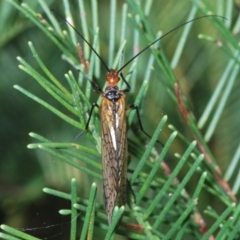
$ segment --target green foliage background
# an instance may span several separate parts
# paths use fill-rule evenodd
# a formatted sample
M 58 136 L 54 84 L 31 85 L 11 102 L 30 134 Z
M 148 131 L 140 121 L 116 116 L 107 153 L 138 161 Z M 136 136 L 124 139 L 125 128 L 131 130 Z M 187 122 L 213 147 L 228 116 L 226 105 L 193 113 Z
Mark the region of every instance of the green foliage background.
M 28 41 L 32 42 L 41 60 L 62 85 L 70 89 L 64 76 L 70 69 L 77 79 L 79 74 L 78 69 L 62 59 L 62 52 L 46 35 L 8 1 L 4 0 L 0 2 L 0 27 L 1 31 L 0 42 L 0 50 L 1 62 L 0 66 L 1 128 L 1 159 L 0 163 L 1 199 L 1 222 L 16 228 L 38 227 L 31 234 L 42 238 L 56 235 L 59 240 L 59 230 L 53 229 L 47 231 L 46 226 L 68 222 L 67 227 L 61 224 L 60 237 L 66 239 L 70 222 L 68 217 L 58 216 L 57 211 L 62 208 L 69 208 L 70 204 L 67 200 L 62 200 L 47 196 L 40 191 L 45 186 L 69 193 L 69 181 L 74 177 L 78 184 L 78 196 L 84 199 L 88 199 L 90 187 L 93 181 L 97 182 L 98 190 L 96 202 L 102 203 L 101 180 L 94 178 L 58 160 L 54 157 L 40 150 L 32 150 L 25 148 L 29 143 L 34 141 L 28 136 L 28 132 L 35 132 L 54 142 L 70 142 L 81 130 L 68 124 L 60 118 L 12 88 L 16 84 L 26 89 L 63 112 L 68 116 L 73 117 L 29 76 L 18 68 L 19 63 L 15 56 L 20 56 L 37 71 L 41 70 L 28 46 Z M 182 91 L 184 100 L 188 105 L 189 112 L 193 112 L 197 123 L 219 84 L 219 80 L 223 74 L 227 74 L 225 67 L 232 61 L 238 50 L 239 22 L 239 6 L 237 1 L 183 1 L 153 1 L 147 20 L 155 37 L 159 29 L 164 33 L 185 22 L 194 4 L 199 7 L 196 16 L 210 14 L 207 10 L 212 9 L 213 13 L 226 17 L 227 21 L 211 18 L 207 18 L 194 22 L 187 36 L 184 48 L 178 46 L 184 28 L 180 29 L 161 41 L 160 52 L 163 51 L 169 65 L 177 49 L 183 49 L 179 62 L 173 71 Z M 165 144 L 172 132 L 166 125 L 172 124 L 184 137 L 175 139 L 164 160 L 172 172 L 179 160 L 174 154 L 182 155 L 188 146 L 183 140 L 194 141 L 196 136 L 189 125 L 184 122 L 174 99 L 173 85 L 166 74 L 156 66 L 147 85 L 147 91 L 140 105 L 142 122 L 146 131 L 152 135 L 163 116 L 168 114 L 168 120 L 159 138 Z M 221 179 L 228 180 L 231 189 L 238 199 L 239 139 L 239 93 L 240 89 L 238 80 L 236 80 L 231 90 L 212 136 L 206 143 L 222 172 Z M 218 217 L 212 213 L 203 213 L 210 205 L 220 216 L 232 200 L 228 194 L 219 196 L 219 192 L 214 192 L 208 182 L 201 193 L 197 207 L 204 217 L 209 229 Z M 109 40 L 112 36 L 109 30 L 111 0 L 102 0 L 98 3 L 100 55 L 109 64 Z M 130 169 L 135 169 L 145 149 L 145 145 L 151 141 L 138 131 L 138 121 L 134 120 L 129 131 L 129 150 L 131 157 Z M 146 72 L 148 59 L 151 54 L 150 49 L 138 59 L 136 83 L 131 83 L 133 89 L 127 96 L 128 105 L 134 103 Z M 211 171 L 209 164 L 202 164 L 186 186 L 186 190 L 191 197 L 203 171 Z M 132 57 L 132 33 L 136 26 L 129 18 L 126 30 L 125 61 Z M 123 1 L 117 1 L 115 50 L 114 57 L 120 43 L 120 27 Z M 69 1 L 76 28 L 82 32 L 77 1 Z M 82 136 L 76 143 L 96 150 L 96 138 Z M 66 1 L 45 1 L 48 6 L 64 15 Z M 89 33 L 93 35 L 91 1 L 85 1 L 86 20 L 89 24 Z M 43 19 L 47 18 L 39 2 L 43 1 L 24 1 L 36 12 L 42 14 Z M 203 136 L 210 131 L 208 127 L 216 114 L 217 105 L 215 106 L 201 131 Z M 143 28 L 140 37 L 140 50 L 152 41 L 143 39 L 151 35 Z M 180 182 L 188 172 L 192 163 L 188 162 L 177 175 Z M 238 79 L 238 61 L 235 57 L 236 67 L 230 70 L 228 77 Z M 163 149 L 156 143 L 150 159 L 156 159 Z M 95 77 L 99 85 L 103 88 L 105 71 L 101 66 L 101 78 Z M 97 112 L 94 119 L 95 127 L 93 134 L 99 134 L 99 120 Z M 161 168 L 158 173 L 163 185 L 167 178 Z M 128 12 L 134 15 L 137 11 L 128 0 Z M 201 239 L 201 235 L 188 234 L 186 239 Z M 217 103 L 225 97 L 224 92 L 230 79 L 222 90 Z M 98 101 L 98 96 L 93 93 L 90 98 L 90 102 Z M 58 19 L 61 29 L 67 29 L 66 23 Z M 77 58 L 77 47 L 68 50 Z M 104 227 L 100 226 L 101 234 L 105 237 Z M 221 21 L 224 27 L 218 27 L 216 21 Z M 216 178 L 212 178 L 213 184 L 219 186 Z M 94 156 L 95 161 L 100 163 L 100 156 Z M 145 169 L 145 173 L 151 169 L 150 163 Z M 198 38 L 198 34 L 205 34 L 203 39 Z M 150 1 L 140 1 L 143 6 Z M 154 198 L 150 191 L 148 198 Z M 236 171 L 230 172 L 231 166 Z M 165 237 L 156 234 L 160 239 Z M 138 184 L 134 190 L 140 189 Z M 232 162 L 236 158 L 236 165 Z M 12 1 L 19 4 L 21 1 Z M 80 163 L 88 168 L 90 166 Z M 229 174 L 224 176 L 227 170 Z

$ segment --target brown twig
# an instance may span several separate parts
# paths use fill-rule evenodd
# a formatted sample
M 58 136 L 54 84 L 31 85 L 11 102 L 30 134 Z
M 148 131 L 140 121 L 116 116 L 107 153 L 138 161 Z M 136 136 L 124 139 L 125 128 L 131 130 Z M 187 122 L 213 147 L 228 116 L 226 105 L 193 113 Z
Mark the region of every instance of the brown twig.
M 81 64 L 83 64 L 85 68 L 85 71 L 88 72 L 89 70 L 89 65 L 90 65 L 88 61 L 86 59 L 85 61 L 83 50 L 80 44 L 77 44 L 78 53 Z
M 231 197 L 232 200 L 236 202 L 238 200 L 237 199 L 227 181 L 223 179 L 221 168 L 214 162 L 206 149 L 204 145 L 201 141 L 196 135 L 197 134 L 193 134 L 194 137 L 197 141 L 198 147 L 200 151 L 204 154 L 204 157 L 205 159 L 212 168 L 213 172 L 213 175 L 216 180 L 222 188 L 226 191 L 227 195 Z M 180 88 L 178 83 L 175 83 L 174 88 L 175 88 L 175 92 L 177 99 L 178 103 L 178 107 L 181 114 L 186 124 L 189 125 L 189 112 L 185 106 L 182 100 Z

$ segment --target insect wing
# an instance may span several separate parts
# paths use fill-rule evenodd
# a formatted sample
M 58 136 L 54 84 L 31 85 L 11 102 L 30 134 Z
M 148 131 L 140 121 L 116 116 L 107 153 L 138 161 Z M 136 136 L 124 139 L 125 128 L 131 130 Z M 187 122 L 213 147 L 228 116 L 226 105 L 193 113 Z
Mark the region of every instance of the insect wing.
M 103 182 L 104 198 L 105 208 L 108 216 L 108 220 L 109 224 L 111 223 L 113 210 L 116 205 L 121 206 L 125 204 L 126 200 L 127 159 L 128 158 L 126 128 L 125 105 L 125 98 L 121 97 L 118 101 L 112 102 L 107 99 L 103 96 L 101 110 L 102 134 L 102 156 L 103 178 Z

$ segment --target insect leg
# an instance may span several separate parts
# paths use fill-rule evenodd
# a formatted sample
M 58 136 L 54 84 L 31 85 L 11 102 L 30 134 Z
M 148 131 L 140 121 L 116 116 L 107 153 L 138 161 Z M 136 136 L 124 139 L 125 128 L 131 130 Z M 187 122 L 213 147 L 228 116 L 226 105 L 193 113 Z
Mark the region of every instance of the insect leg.
M 99 87 L 97 83 L 88 77 L 87 73 L 84 72 L 80 70 L 77 70 L 82 73 L 86 79 L 90 82 L 92 87 L 94 90 L 95 91 L 99 94 L 103 94 L 103 92 L 101 88 Z
M 144 130 L 141 120 L 139 112 L 139 109 L 137 105 L 135 104 L 133 104 L 129 106 L 125 109 L 127 110 L 131 109 L 135 109 L 137 114 L 138 121 L 139 123 L 140 129 L 147 137 L 151 138 L 151 135 L 150 135 Z M 164 147 L 163 143 L 161 143 L 161 142 L 157 140 L 157 142 L 161 144 L 163 146 L 161 147 Z
M 84 130 L 78 134 L 75 138 L 75 141 L 77 139 L 84 133 L 88 130 L 89 125 L 92 115 L 94 109 L 96 106 L 99 110 L 100 106 L 96 103 L 93 103 L 89 114 L 89 117 L 86 124 L 85 130 Z
M 127 86 L 127 88 L 121 91 L 124 92 L 129 92 L 131 89 L 130 85 L 128 83 L 124 77 L 122 73 L 121 71 L 120 75 L 124 82 Z
M 87 76 L 87 78 L 90 82 L 92 86 L 92 87 L 94 90 L 95 91 L 99 94 L 101 94 L 99 95 L 103 94 L 103 91 L 102 90 L 96 82 L 92 80 Z M 100 107 L 97 105 L 96 105 L 96 106 Z M 93 105 L 95 104 L 94 102 Z

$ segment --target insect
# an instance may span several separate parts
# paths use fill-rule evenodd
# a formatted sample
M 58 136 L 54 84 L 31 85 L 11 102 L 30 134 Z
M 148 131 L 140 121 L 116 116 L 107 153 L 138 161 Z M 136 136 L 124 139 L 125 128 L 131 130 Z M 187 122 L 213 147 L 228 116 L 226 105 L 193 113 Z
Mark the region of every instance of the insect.
M 127 142 L 127 136 L 126 111 L 130 109 L 135 109 L 139 123 L 140 128 L 143 133 L 149 137 L 151 136 L 144 131 L 140 118 L 138 107 L 134 104 L 126 107 L 125 102 L 125 93 L 130 91 L 130 86 L 125 79 L 121 71 L 136 58 L 157 42 L 179 28 L 193 21 L 206 17 L 213 16 L 218 16 L 216 15 L 209 15 L 196 18 L 186 22 L 180 25 L 166 33 L 143 49 L 128 61 L 118 70 L 110 69 L 105 63 L 101 57 L 97 52 L 78 30 L 59 14 L 53 11 L 58 15 L 70 26 L 74 29 L 83 40 L 87 43 L 91 50 L 95 53 L 107 70 L 108 72 L 106 76 L 107 85 L 104 91 L 92 80 L 88 79 L 96 92 L 101 95 L 102 101 L 101 107 L 97 103 L 93 103 L 85 129 L 79 136 L 84 132 L 87 131 L 94 108 L 97 107 L 101 113 L 101 131 L 102 153 L 103 184 L 104 196 L 104 203 L 109 225 L 111 224 L 113 212 L 115 206 L 121 206 L 126 204 L 127 184 L 128 147 Z M 126 85 L 126 89 L 120 90 L 117 85 L 121 78 Z

